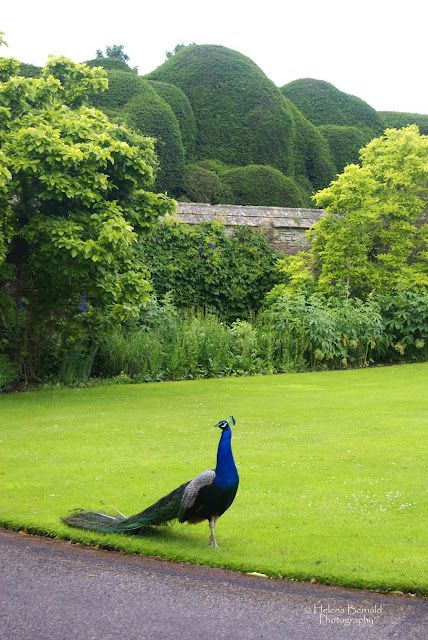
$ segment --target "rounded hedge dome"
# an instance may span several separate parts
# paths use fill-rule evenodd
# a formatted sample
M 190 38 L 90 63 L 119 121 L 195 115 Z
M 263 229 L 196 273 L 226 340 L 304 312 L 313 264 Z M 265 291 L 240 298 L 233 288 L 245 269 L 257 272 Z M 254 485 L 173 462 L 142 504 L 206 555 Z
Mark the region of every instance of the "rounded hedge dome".
M 305 116 L 312 122 L 317 125 L 333 124 L 337 125 L 366 127 L 377 133 L 381 133 L 383 129 L 381 118 L 375 109 L 359 98 L 341 91 L 331 84 L 327 82 L 310 78 L 294 80 L 280 88 L 283 95 L 290 99 Z
M 111 70 L 128 72 L 135 73 L 135 72 L 125 61 L 118 58 L 100 57 L 85 62 L 88 66 L 95 67 L 101 67 L 109 71 Z
M 186 154 L 187 161 L 193 160 L 195 156 L 196 124 L 196 120 L 190 103 L 187 97 L 182 90 L 172 84 L 155 81 L 150 81 L 151 85 L 161 98 L 168 103 L 174 113 L 180 127 L 182 139 Z
M 303 205 L 304 198 L 299 187 L 291 177 L 285 175 L 275 168 L 267 165 L 249 165 L 235 168 L 225 173 L 222 177 L 223 182 L 230 187 L 232 194 L 232 203 L 240 205 L 251 205 L 289 207 L 299 207 Z
M 318 128 L 327 141 L 335 161 L 337 173 L 341 173 L 346 165 L 359 162 L 359 150 L 367 144 L 373 136 L 368 129 L 352 126 L 330 125 L 323 125 Z
M 198 159 L 213 158 L 229 164 L 244 165 L 256 162 L 270 164 L 290 174 L 293 169 L 293 117 L 287 103 L 283 101 L 279 90 L 249 58 L 235 51 L 216 45 L 191 45 L 178 52 L 146 77 L 153 80 L 175 84 L 187 95 L 196 118 L 198 130 L 196 145 L 196 155 Z
M 184 169 L 184 149 L 179 124 L 169 104 L 162 99 L 147 80 L 133 73 L 112 70 L 108 72 L 109 88 L 106 92 L 92 96 L 92 104 L 144 134 L 155 138 L 155 148 L 160 164 L 157 176 L 155 188 L 161 191 L 168 191 L 172 196 L 181 193 Z

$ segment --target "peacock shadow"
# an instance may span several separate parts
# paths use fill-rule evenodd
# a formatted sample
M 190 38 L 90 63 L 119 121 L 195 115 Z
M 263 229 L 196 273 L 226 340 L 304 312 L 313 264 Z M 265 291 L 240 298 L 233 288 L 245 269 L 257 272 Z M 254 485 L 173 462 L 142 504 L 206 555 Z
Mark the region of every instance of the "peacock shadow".
M 147 526 L 134 530 L 129 531 L 124 534 L 118 534 L 127 537 L 155 540 L 169 542 L 177 542 L 194 547 L 195 539 L 194 535 L 192 535 L 190 528 L 182 525 L 176 527 L 176 523 L 166 523 L 166 524 L 155 526 Z

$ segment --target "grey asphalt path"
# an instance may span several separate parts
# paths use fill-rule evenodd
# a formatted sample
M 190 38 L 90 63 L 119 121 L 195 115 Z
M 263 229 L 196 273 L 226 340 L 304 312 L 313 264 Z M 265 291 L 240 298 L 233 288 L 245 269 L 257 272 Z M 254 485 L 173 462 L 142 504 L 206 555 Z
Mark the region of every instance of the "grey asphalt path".
M 394 640 L 426 640 L 428 636 L 428 600 L 416 597 L 386 595 L 297 582 L 265 579 L 227 571 L 131 556 L 115 552 L 98 550 L 33 536 L 24 536 L 0 529 L 0 640 L 205 640 L 218 639 L 313 640 L 359 639 Z

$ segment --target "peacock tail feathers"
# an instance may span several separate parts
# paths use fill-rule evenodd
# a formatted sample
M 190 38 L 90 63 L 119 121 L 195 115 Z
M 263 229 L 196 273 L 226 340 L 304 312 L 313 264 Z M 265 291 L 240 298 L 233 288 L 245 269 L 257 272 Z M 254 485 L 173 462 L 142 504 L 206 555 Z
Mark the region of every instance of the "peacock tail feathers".
M 178 518 L 182 497 L 188 482 L 186 482 L 141 512 L 128 518 L 122 517 L 117 517 L 98 512 L 77 510 L 61 520 L 66 524 L 72 527 L 90 530 L 105 533 L 137 533 L 139 529 L 149 526 L 155 526 L 164 524 L 174 519 Z
M 96 531 L 106 533 L 115 531 L 115 527 L 122 519 L 104 513 L 91 511 L 75 510 L 67 516 L 62 518 L 62 522 L 72 527 Z

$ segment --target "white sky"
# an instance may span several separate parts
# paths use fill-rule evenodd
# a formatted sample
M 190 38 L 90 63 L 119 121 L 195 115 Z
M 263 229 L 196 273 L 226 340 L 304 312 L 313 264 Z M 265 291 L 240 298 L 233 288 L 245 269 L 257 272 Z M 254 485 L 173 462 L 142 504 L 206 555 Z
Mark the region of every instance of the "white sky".
M 297 78 L 310 77 L 329 81 L 341 90 L 358 96 L 378 110 L 404 111 L 428 114 L 428 90 L 426 81 L 428 68 L 428 2 L 424 0 L 341 0 L 212 0 L 208 2 L 201 0 L 101 0 L 19 0 L 3 3 L 0 15 L 0 31 L 4 31 L 9 48 L 1 47 L 0 54 L 42 66 L 50 54 L 65 55 L 79 62 L 95 57 L 96 48 L 104 49 L 106 45 L 123 44 L 133 66 L 138 65 L 140 74 L 149 73 L 165 60 L 165 50 L 172 50 L 177 43 L 220 44 L 241 52 L 249 57 L 279 86 Z

